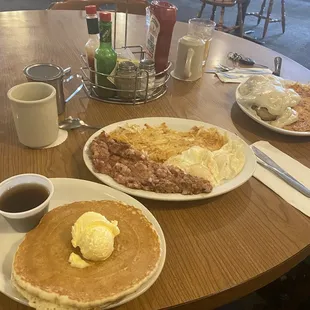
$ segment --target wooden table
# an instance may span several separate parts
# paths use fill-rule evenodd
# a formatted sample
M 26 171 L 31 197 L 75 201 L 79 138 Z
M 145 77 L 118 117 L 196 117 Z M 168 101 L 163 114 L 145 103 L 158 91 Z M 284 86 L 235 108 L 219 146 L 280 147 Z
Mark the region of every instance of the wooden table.
M 209 200 L 184 203 L 158 202 L 140 199 L 156 217 L 163 229 L 167 243 L 167 259 L 162 274 L 149 291 L 119 309 L 155 309 L 182 305 L 181 309 L 191 308 L 187 303 L 195 302 L 192 307 L 210 309 L 229 302 L 247 294 L 267 284 L 286 272 L 310 254 L 310 219 L 285 202 L 253 177 L 249 182 L 229 193 Z M 69 133 L 67 141 L 58 147 L 45 150 L 33 150 L 25 148 L 18 142 L 6 94 L 8 88 L 25 81 L 22 71 L 27 64 L 38 62 L 52 62 L 64 67 L 72 66 L 74 72 L 78 72 L 80 65 L 79 56 L 87 39 L 86 25 L 83 13 L 76 11 L 0 12 L 1 64 L 0 86 L 1 90 L 0 113 L 0 181 L 15 174 L 30 172 L 43 174 L 49 177 L 69 177 L 96 181 L 83 163 L 82 149 L 93 130 L 77 130 Z M 115 105 L 89 100 L 82 92 L 68 104 L 66 115 L 78 116 L 88 123 L 105 125 L 131 118 L 155 116 L 168 116 L 206 121 L 225 128 L 238 134 L 250 143 L 260 140 L 268 140 L 278 148 L 310 167 L 310 147 L 309 138 L 283 136 L 267 130 L 250 119 L 236 106 L 234 92 L 237 85 L 223 84 L 212 75 L 206 73 L 202 79 L 194 83 L 184 83 L 172 80 L 167 94 L 160 100 L 139 106 Z M 229 51 L 241 52 L 273 68 L 273 59 L 277 53 L 242 39 L 216 31 L 207 67 L 216 62 L 224 62 Z M 310 81 L 310 71 L 293 61 L 283 56 L 282 76 L 304 82 Z M 129 44 L 144 43 L 144 17 L 129 16 Z M 177 40 L 186 33 L 186 24 L 176 23 L 171 51 L 171 60 L 175 59 Z M 0 294 L 0 310 L 24 310 L 28 309 Z M 118 38 L 125 31 L 118 29 Z M 122 15 L 119 20 L 125 21 Z

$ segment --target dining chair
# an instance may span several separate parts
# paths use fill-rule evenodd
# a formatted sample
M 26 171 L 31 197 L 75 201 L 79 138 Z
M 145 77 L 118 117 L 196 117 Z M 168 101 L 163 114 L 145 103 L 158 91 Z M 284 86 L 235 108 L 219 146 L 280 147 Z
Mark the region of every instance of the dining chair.
M 147 14 L 145 10 L 148 5 L 147 1 L 143 0 L 129 0 L 128 2 L 125 0 L 68 0 L 61 2 L 55 2 L 51 3 L 48 9 L 51 10 L 84 10 L 86 5 L 96 5 L 99 11 L 102 5 L 107 5 L 111 4 L 116 5 L 116 12 L 126 12 L 127 9 L 129 14 L 143 15 Z
M 244 25 L 242 17 L 242 4 L 243 0 L 199 0 L 203 3 L 202 4 L 201 8 L 197 16 L 199 18 L 201 17 L 205 7 L 207 4 L 212 5 L 212 11 L 210 19 L 214 21 L 217 8 L 219 7 L 221 8 L 220 17 L 219 21 L 216 26 L 216 29 L 220 31 L 229 32 L 233 31 L 239 28 L 239 32 L 241 37 L 243 37 L 243 31 Z M 237 25 L 230 27 L 224 26 L 224 18 L 225 8 L 227 7 L 231 7 L 235 6 L 236 4 L 238 7 L 238 21 Z
M 267 15 L 264 15 L 264 12 L 266 5 L 267 0 L 263 0 L 260 11 L 258 12 L 250 12 L 245 14 L 248 16 L 253 16 L 258 18 L 257 23 L 258 26 L 261 21 L 261 19 L 265 19 L 263 34 L 262 38 L 264 38 L 266 35 L 268 29 L 269 23 L 281 22 L 282 26 L 282 33 L 285 33 L 286 21 L 285 0 L 281 0 L 281 19 L 279 19 L 271 18 L 272 9 L 273 9 L 274 0 L 269 0 L 268 8 L 267 11 Z

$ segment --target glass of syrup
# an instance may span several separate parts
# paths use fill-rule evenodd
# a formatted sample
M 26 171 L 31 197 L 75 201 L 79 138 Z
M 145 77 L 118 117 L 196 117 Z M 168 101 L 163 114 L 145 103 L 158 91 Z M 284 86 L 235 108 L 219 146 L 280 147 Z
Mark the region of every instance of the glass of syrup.
M 37 225 L 45 213 L 47 213 L 49 207 L 49 203 L 54 191 L 54 187 L 52 182 L 44 176 L 36 174 L 20 174 L 22 175 L 17 175 L 3 181 L 0 185 L 0 213 L 15 230 L 19 232 L 27 232 Z

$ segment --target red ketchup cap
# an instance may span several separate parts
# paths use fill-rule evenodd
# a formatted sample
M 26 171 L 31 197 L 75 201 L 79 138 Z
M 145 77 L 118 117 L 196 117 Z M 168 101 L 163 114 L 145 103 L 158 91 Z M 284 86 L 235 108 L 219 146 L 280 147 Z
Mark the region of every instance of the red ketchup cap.
M 96 5 L 87 5 L 89 6 L 85 6 L 85 10 L 87 14 L 92 15 L 97 13 L 97 9 Z
M 111 20 L 111 13 L 109 12 L 99 12 L 99 15 L 100 21 L 110 22 Z

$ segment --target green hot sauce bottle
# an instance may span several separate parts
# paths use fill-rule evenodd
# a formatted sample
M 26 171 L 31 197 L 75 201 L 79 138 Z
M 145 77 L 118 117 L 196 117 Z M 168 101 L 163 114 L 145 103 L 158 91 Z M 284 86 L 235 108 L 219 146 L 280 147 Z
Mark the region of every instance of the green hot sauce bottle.
M 112 47 L 112 31 L 111 12 L 99 12 L 99 16 L 100 22 L 99 21 L 100 39 L 100 46 L 96 49 L 95 54 L 95 67 L 96 71 L 105 74 L 111 74 L 115 70 L 117 61 L 117 55 L 115 51 Z M 98 85 L 110 88 L 115 88 L 115 86 L 108 78 L 108 77 L 97 74 L 96 77 L 96 82 Z M 107 90 L 99 87 L 97 87 L 97 92 L 99 96 L 103 98 L 107 98 L 112 97 L 116 95 L 115 91 L 111 90 Z

